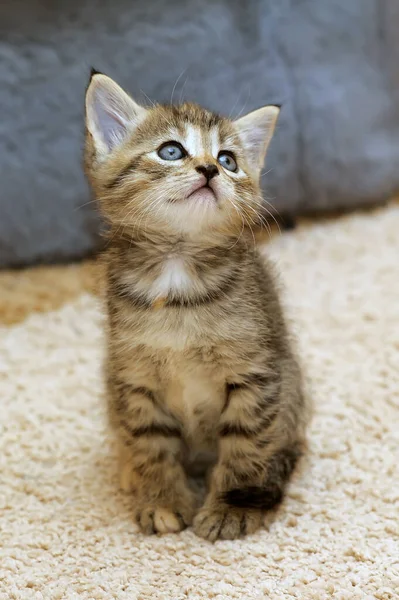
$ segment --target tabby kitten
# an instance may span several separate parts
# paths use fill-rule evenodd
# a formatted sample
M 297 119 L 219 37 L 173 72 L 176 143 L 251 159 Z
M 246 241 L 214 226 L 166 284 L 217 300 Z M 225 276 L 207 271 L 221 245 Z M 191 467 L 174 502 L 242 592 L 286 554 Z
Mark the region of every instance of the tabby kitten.
M 284 488 L 303 450 L 306 414 L 300 371 L 292 350 L 278 298 L 273 272 L 257 252 L 248 224 L 256 223 L 263 208 L 258 178 L 279 111 L 277 106 L 266 106 L 233 122 L 195 105 L 141 107 L 107 76 L 94 72 L 86 94 L 86 171 L 104 218 L 109 223 L 108 244 L 104 255 L 107 271 L 108 332 L 107 387 L 109 415 L 119 443 L 121 487 L 135 492 L 137 521 L 145 533 L 177 532 L 192 523 L 196 534 L 212 541 L 218 538 L 233 539 L 258 529 L 264 512 L 281 502 Z M 188 475 L 196 466 L 209 467 L 209 487 L 204 504 L 197 510 L 196 497 L 189 485 Z

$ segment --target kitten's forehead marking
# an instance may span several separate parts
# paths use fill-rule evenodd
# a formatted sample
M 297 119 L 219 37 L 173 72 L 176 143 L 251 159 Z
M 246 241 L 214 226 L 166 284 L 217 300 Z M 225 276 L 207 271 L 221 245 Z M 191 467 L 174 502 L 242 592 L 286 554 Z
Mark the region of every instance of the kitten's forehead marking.
M 210 149 L 212 156 L 216 158 L 218 154 L 220 146 L 220 137 L 218 127 L 217 129 L 216 127 L 211 130 L 209 135 L 210 139 Z
M 200 157 L 204 156 L 206 154 L 210 154 L 216 158 L 218 154 L 220 144 L 220 140 L 218 128 L 214 127 L 210 130 L 204 130 L 189 123 L 186 127 L 186 137 L 185 142 L 187 151 L 191 156 Z
M 196 127 L 189 123 L 186 127 L 186 148 L 188 152 L 191 156 L 199 156 L 203 155 L 205 150 L 202 136 L 200 128 Z

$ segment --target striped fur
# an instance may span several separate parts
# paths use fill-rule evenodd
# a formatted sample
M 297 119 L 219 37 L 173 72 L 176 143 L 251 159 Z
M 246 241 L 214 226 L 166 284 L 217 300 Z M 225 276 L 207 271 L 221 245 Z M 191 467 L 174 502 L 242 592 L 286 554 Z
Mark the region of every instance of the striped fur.
M 261 213 L 259 172 L 274 123 L 268 111 L 233 122 L 194 105 L 139 107 L 105 76 L 95 75 L 88 89 L 87 106 L 86 171 L 109 229 L 107 249 L 103 256 L 107 267 L 108 355 L 106 371 L 110 420 L 119 442 L 121 486 L 135 492 L 137 521 L 146 533 L 177 531 L 192 523 L 197 534 L 208 539 L 234 538 L 257 529 L 264 511 L 278 504 L 305 445 L 306 410 L 299 367 L 292 349 L 278 297 L 273 270 L 257 252 L 250 229 Z M 198 508 L 186 474 L 202 461 L 210 467 L 209 490 L 203 506 Z M 163 161 L 156 153 L 160 145 L 173 139 L 181 143 L 188 156 L 175 162 Z M 206 191 L 191 191 L 205 182 L 195 167 L 212 164 L 219 170 Z M 228 172 L 217 160 L 222 149 L 231 152 L 238 164 L 237 173 Z M 102 131 L 101 127 L 115 127 L 115 131 Z

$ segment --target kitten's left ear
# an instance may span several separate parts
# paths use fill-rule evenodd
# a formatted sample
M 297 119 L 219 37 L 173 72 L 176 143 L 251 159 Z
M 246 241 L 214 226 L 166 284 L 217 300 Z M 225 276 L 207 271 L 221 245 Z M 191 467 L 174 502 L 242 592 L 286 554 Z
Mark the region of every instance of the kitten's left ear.
M 100 73 L 93 71 L 92 76 L 86 94 L 86 126 L 93 139 L 95 149 L 99 158 L 104 158 L 116 147 L 121 144 L 128 135 L 145 118 L 147 110 L 139 105 L 118 85 L 110 78 Z
M 259 170 L 262 168 L 267 148 L 271 140 L 280 111 L 280 107 L 275 105 L 268 105 L 245 115 L 234 122 L 239 134 L 241 140 L 247 153 L 248 159 L 252 167 Z

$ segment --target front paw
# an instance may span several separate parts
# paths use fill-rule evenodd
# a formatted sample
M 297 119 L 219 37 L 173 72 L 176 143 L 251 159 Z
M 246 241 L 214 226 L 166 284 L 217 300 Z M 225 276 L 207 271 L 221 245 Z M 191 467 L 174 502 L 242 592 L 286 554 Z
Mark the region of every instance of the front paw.
M 232 540 L 255 532 L 261 526 L 263 513 L 260 510 L 231 507 L 222 503 L 217 503 L 203 507 L 194 519 L 194 531 L 198 536 L 213 542 L 218 539 Z
M 177 533 L 186 528 L 190 522 L 188 518 L 186 521 L 181 513 L 168 508 L 152 506 L 147 506 L 137 512 L 136 519 L 139 526 L 142 532 L 148 535 L 157 533 L 161 534 L 172 533 Z
M 184 529 L 192 523 L 195 512 L 195 505 L 194 498 L 188 493 L 186 498 L 181 498 L 170 503 L 166 502 L 157 504 L 144 504 L 136 509 L 136 520 L 142 532 L 148 535 L 153 534 L 157 534 L 178 533 Z

